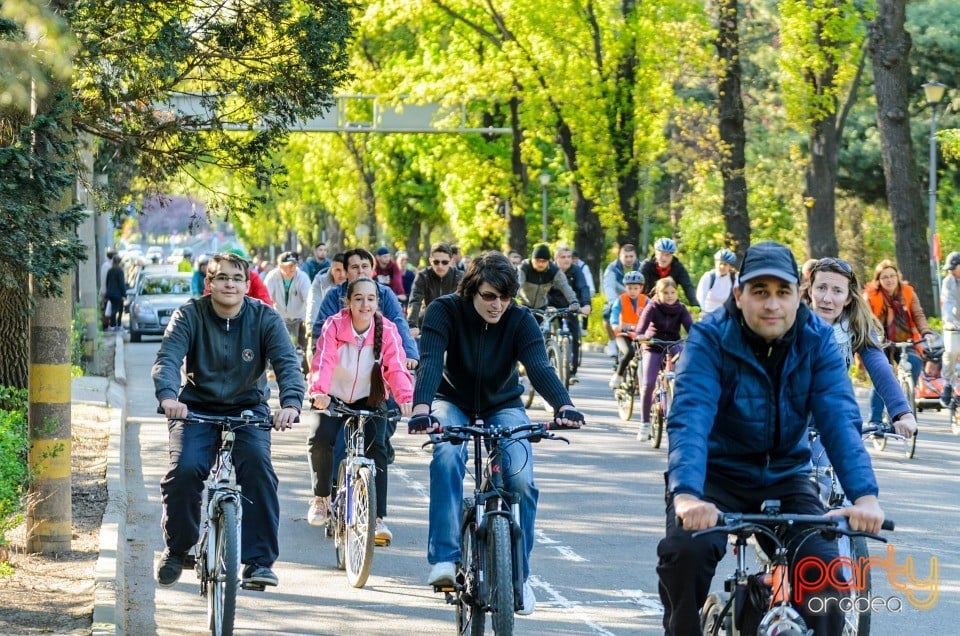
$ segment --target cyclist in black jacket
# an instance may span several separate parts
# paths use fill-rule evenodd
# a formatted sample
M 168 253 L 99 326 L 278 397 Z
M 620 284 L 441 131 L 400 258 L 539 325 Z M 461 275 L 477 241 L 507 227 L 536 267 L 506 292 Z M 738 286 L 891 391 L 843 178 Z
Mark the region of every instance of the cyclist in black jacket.
M 436 428 L 430 412 L 444 425 L 469 425 L 471 417 L 482 418 L 487 425 L 516 425 L 530 422 L 522 403 L 516 362 L 522 362 L 534 387 L 557 412 L 556 421 L 562 426 L 580 427 L 584 417 L 575 410 L 568 394 L 547 361 L 546 350 L 534 315 L 513 301 L 519 286 L 516 269 L 502 253 L 489 251 L 472 260 L 456 294 L 439 297 L 427 309 L 421 330 L 420 357 L 409 429 L 411 433 L 431 432 Z M 427 581 L 432 585 L 452 584 L 460 554 L 459 529 L 463 482 L 469 444 L 436 443 L 431 464 L 428 560 L 434 566 Z M 532 614 L 536 600 L 529 582 L 529 555 L 533 546 L 538 490 L 533 481 L 532 449 L 528 440 L 518 440 L 504 446 L 504 465 L 515 467 L 504 479 L 508 488 L 518 497 L 523 538 L 523 607 L 519 614 Z
M 250 285 L 248 262 L 230 253 L 213 256 L 207 266 L 208 295 L 187 302 L 173 313 L 151 372 L 161 410 L 167 418 L 183 418 L 194 412 L 203 415 L 238 415 L 248 409 L 260 418 L 270 414 L 265 366 L 270 360 L 279 386 L 280 410 L 274 418 L 274 429 L 288 429 L 298 417 L 304 396 L 304 384 L 299 362 L 282 317 L 273 308 L 257 300 L 244 297 Z M 174 585 L 181 575 L 186 552 L 198 542 L 201 517 L 201 494 L 219 442 L 219 431 L 211 426 L 169 423 L 169 470 L 161 482 L 162 524 L 165 549 L 158 566 L 157 581 L 163 587 Z M 276 586 L 278 580 L 271 568 L 279 553 L 279 518 L 278 479 L 270 460 L 271 433 L 255 427 L 238 429 L 234 451 L 238 480 L 243 490 L 242 509 L 241 558 L 244 582 Z M 181 388 L 181 365 L 185 359 L 186 382 Z
M 562 246 L 557 248 L 554 257 L 554 263 L 563 274 L 578 300 L 580 313 L 585 316 L 589 316 L 591 309 L 591 296 L 588 284 L 581 268 L 577 267 L 573 264 L 572 249 Z M 581 327 L 579 317 L 570 317 L 567 321 L 571 334 L 573 358 L 569 384 L 575 384 L 579 382 L 576 375 L 581 359 Z M 557 288 L 551 288 L 548 294 L 548 306 L 559 308 L 568 308 L 571 304 L 563 294 Z
M 655 254 L 641 263 L 640 270 L 644 277 L 644 286 L 643 293 L 652 298 L 656 282 L 662 278 L 671 277 L 684 292 L 687 300 L 686 305 L 700 307 L 696 294 L 696 289 L 685 266 L 674 256 L 677 248 L 676 242 L 669 238 L 661 237 L 654 244 Z

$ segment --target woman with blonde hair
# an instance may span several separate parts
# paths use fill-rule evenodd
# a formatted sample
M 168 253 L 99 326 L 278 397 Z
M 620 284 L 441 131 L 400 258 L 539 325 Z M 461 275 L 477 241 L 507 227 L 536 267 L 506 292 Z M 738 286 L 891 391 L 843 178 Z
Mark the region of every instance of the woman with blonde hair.
M 834 337 L 849 369 L 855 354 L 860 356 L 874 386 L 880 394 L 898 434 L 909 437 L 916 431 L 916 421 L 908 403 L 901 390 L 879 340 L 881 326 L 864 297 L 858 295 L 859 287 L 856 275 L 849 263 L 837 258 L 821 258 L 810 267 L 808 283 L 801 293 L 802 298 L 822 319 L 833 327 Z
M 914 289 L 904 280 L 894 262 L 885 258 L 875 268 L 873 279 L 865 287 L 863 295 L 869 305 L 872 314 L 879 320 L 886 340 L 890 342 L 919 342 L 920 336 L 933 338 L 934 332 L 929 326 Z M 881 421 L 883 409 L 883 401 L 875 388 L 871 397 L 870 423 L 877 423 Z M 915 384 L 922 367 L 922 360 L 915 349 L 908 349 L 907 353 L 911 366 Z M 888 350 L 888 359 L 895 364 L 899 362 L 900 350 L 891 346 Z

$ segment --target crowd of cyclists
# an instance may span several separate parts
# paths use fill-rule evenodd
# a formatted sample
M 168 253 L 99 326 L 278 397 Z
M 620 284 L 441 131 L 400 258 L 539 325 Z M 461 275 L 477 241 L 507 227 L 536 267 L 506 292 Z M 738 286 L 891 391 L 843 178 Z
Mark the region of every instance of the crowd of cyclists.
M 674 406 L 668 422 L 667 534 L 658 551 L 666 633 L 689 633 L 718 559 L 716 541 L 693 541 L 688 531 L 715 523 L 718 510 L 747 510 L 758 505 L 758 493 L 744 490 L 763 483 L 762 492 L 790 502 L 784 512 L 822 512 L 798 477 L 811 452 L 804 433 L 811 417 L 851 499 L 851 528 L 875 532 L 882 518 L 870 462 L 861 452 L 859 415 L 846 371 L 859 356 L 875 387 L 869 420 L 878 423 L 885 408 L 898 433 L 908 438 L 918 427 L 891 369 L 899 352 L 880 343 L 930 340 L 934 336 L 913 291 L 892 261 L 883 260 L 862 290 L 851 265 L 837 258 L 810 260 L 800 269 L 788 248 L 771 242 L 751 246 L 740 263 L 731 249 L 721 249 L 695 286 L 670 237 L 655 240 L 652 255 L 640 261 L 636 246 L 624 243 L 600 277 L 607 354 L 613 367 L 608 388 L 617 390 L 633 357 L 640 351 L 641 412 L 637 440 L 648 438 L 653 385 L 666 352 L 650 340 L 688 340 L 678 366 Z M 553 411 L 558 426 L 580 427 L 585 419 L 549 364 L 534 310 L 552 307 L 579 312 L 582 321 L 572 321 L 571 386 L 581 363 L 582 336 L 596 291 L 592 274 L 572 248 L 537 245 L 526 259 L 517 252 L 462 255 L 455 245 L 439 241 L 430 246 L 424 267 L 416 269 L 402 250 L 355 248 L 331 255 L 321 241 L 304 260 L 295 252 L 282 252 L 270 266 L 254 267 L 240 249 L 194 262 L 195 297 L 172 316 L 152 372 L 161 409 L 168 418 L 266 408 L 268 366 L 278 385 L 282 410 L 275 428 L 287 428 L 305 403 L 324 410 L 334 396 L 354 408 L 394 405 L 409 419 L 409 433 L 430 433 L 440 425 L 527 421 L 517 363 Z M 171 466 L 162 483 L 164 550 L 156 575 L 162 587 L 175 584 L 197 533 L 202 482 L 208 468 L 211 439 L 178 423 L 170 423 Z M 269 437 L 252 432 L 239 433 L 235 452 L 245 496 L 242 538 L 244 578 L 266 585 L 278 584 L 271 567 L 277 555 L 276 477 L 270 464 Z M 459 555 L 458 525 L 467 446 L 437 443 L 430 466 L 429 584 L 452 584 Z M 307 453 L 313 496 L 306 506 L 309 524 L 327 525 L 334 468 L 344 452 L 339 419 L 325 415 L 311 419 Z M 388 479 L 396 421 L 373 417 L 365 434 L 368 455 L 376 464 L 377 545 L 388 545 L 393 535 L 386 524 Z M 524 469 L 510 475 L 508 487 L 518 496 L 524 550 L 523 573 L 528 578 L 538 497 L 529 442 L 513 446 Z M 960 327 L 960 252 L 949 255 L 943 296 L 945 325 Z M 760 451 L 737 440 L 746 426 L 769 445 Z M 524 583 L 522 615 L 534 611 L 532 588 Z M 952 365 L 945 365 L 944 403 L 951 401 Z M 834 633 L 830 617 L 815 620 L 817 633 Z M 826 559 L 836 552 L 818 542 L 809 549 Z M 806 393 L 823 390 L 818 400 L 805 399 Z M 186 358 L 185 383 L 181 386 L 180 365 Z

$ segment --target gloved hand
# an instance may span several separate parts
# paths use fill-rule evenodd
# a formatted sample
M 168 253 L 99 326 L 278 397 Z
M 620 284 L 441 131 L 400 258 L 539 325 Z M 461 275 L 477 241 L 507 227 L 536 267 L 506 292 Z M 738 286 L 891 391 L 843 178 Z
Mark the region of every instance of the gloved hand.
M 554 415 L 554 421 L 559 427 L 566 428 L 579 428 L 585 424 L 585 420 L 583 414 L 579 411 L 571 407 L 563 407 Z
M 408 421 L 408 434 L 418 434 L 434 432 L 438 426 L 438 423 L 435 417 L 429 414 L 419 414 L 411 417 Z

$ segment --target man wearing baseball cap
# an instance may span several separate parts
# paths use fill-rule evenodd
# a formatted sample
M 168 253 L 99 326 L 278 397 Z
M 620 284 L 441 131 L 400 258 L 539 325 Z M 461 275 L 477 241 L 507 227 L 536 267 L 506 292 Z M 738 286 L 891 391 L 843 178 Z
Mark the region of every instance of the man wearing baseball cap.
M 402 305 L 406 303 L 407 297 L 403 285 L 402 273 L 399 267 L 392 257 L 388 248 L 381 246 L 375 252 L 376 261 L 374 270 L 375 280 L 388 287 L 396 294 L 398 299 Z
M 800 302 L 798 265 L 787 246 L 765 241 L 749 248 L 744 256 L 738 285 L 724 306 L 694 325 L 678 364 L 675 394 L 667 426 L 670 441 L 667 478 L 666 536 L 658 545 L 660 593 L 665 609 L 663 623 L 667 635 L 700 633 L 699 611 L 706 598 L 716 566 L 725 551 L 727 535 L 719 532 L 694 538 L 693 533 L 716 525 L 719 512 L 758 513 L 764 500 L 779 500 L 781 513 L 824 514 L 825 510 L 810 477 L 811 454 L 806 425 L 812 415 L 842 486 L 853 505 L 829 514 L 847 516 L 851 529 L 876 533 L 883 522 L 875 476 L 860 437 L 861 417 L 844 361 L 834 340 L 831 328 Z M 815 635 L 831 636 L 842 632 L 836 590 L 808 580 L 807 590 L 820 590 L 805 595 L 795 606 Z M 830 564 L 838 555 L 837 543 L 814 535 L 803 541 L 789 542 L 791 564 L 808 555 Z M 831 607 L 827 613 L 810 610 Z

